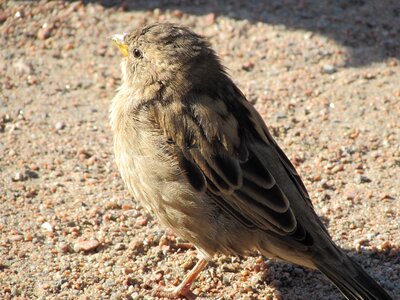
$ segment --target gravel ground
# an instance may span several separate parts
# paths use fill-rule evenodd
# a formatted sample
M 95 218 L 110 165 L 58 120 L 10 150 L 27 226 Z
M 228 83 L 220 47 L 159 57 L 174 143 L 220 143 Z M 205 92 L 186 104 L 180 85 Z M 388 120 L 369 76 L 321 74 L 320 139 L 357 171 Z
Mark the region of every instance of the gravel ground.
M 353 257 L 398 300 L 400 293 L 400 51 L 400 4 L 396 1 L 341 0 L 245 1 L 218 2 L 192 1 L 136 1 L 132 4 L 116 1 L 88 1 L 84 3 L 63 1 L 3 1 L 0 8 L 0 299 L 150 299 L 153 286 L 177 284 L 196 261 L 196 254 L 193 248 L 157 224 L 128 194 L 119 176 L 113 159 L 111 134 L 108 122 L 108 107 L 120 80 L 120 54 L 108 41 L 111 34 L 130 30 L 141 24 L 159 21 L 169 21 L 181 23 L 208 37 L 236 82 L 267 121 L 273 134 L 299 170 L 310 192 L 317 212 L 325 222 L 334 240 Z M 244 259 L 220 256 L 203 272 L 194 286 L 194 293 L 213 299 L 341 299 L 340 295 L 321 273 L 255 255 Z

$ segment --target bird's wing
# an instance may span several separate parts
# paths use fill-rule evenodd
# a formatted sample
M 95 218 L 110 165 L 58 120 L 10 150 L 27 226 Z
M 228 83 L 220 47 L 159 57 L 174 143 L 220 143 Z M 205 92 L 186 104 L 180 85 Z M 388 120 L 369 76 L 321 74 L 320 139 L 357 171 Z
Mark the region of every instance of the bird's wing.
M 282 184 L 290 184 L 295 186 L 299 193 L 303 205 L 312 207 L 308 194 L 298 174 L 283 152 L 274 141 L 261 117 L 236 87 L 232 86 L 231 95 L 224 95 L 233 99 L 224 99 L 215 95 L 211 96 L 194 93 L 186 96 L 185 101 L 169 101 L 159 105 L 164 106 L 169 105 L 168 109 L 163 108 L 156 111 L 156 117 L 167 138 L 173 141 L 181 152 L 180 159 L 180 164 L 193 187 L 199 191 L 205 191 L 223 209 L 249 228 L 265 230 L 279 236 L 292 238 L 305 245 L 312 241 L 304 228 L 296 218 L 287 195 L 283 192 Z M 279 168 L 289 180 L 285 182 L 279 182 L 273 175 L 274 165 Z

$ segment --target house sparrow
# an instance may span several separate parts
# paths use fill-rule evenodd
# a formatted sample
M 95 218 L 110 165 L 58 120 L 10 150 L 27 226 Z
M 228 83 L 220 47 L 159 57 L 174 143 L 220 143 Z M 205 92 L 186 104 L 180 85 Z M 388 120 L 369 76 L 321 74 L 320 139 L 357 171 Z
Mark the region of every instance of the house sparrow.
M 154 214 L 162 225 L 170 228 L 179 236 L 193 243 L 200 253 L 200 260 L 179 286 L 171 290 L 157 290 L 154 294 L 171 298 L 182 296 L 192 299 L 194 295 L 190 290 L 190 285 L 214 254 L 245 255 L 255 249 L 267 257 L 279 259 L 322 271 L 348 299 L 392 299 L 389 295 L 356 263 L 335 245 L 314 210 L 308 193 L 296 170 L 274 140 L 261 117 L 230 78 L 207 41 L 187 28 L 172 24 L 154 24 L 145 26 L 127 34 L 116 35 L 112 38 L 124 56 L 122 63 L 122 84 L 112 101 L 110 120 L 114 137 L 114 148 L 116 161 L 122 177 L 135 199 L 140 200 L 143 206 Z

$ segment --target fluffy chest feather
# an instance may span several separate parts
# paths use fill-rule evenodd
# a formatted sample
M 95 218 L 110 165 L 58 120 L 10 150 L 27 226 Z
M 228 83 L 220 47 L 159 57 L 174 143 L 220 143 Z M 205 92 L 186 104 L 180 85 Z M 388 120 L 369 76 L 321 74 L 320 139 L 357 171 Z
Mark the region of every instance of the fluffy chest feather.
M 175 227 L 184 220 L 185 209 L 191 210 L 198 209 L 202 202 L 187 180 L 185 175 L 179 165 L 179 161 L 176 154 L 168 143 L 162 131 L 155 122 L 147 110 L 138 111 L 133 115 L 127 101 L 128 97 L 121 92 L 113 99 L 110 116 L 110 120 L 114 135 L 114 149 L 116 162 L 123 180 L 136 200 L 140 201 L 146 209 L 155 213 L 161 222 L 170 227 Z
M 160 146 L 163 142 L 160 136 L 146 124 L 147 120 L 129 119 L 125 116 L 120 116 L 120 122 L 118 130 L 114 130 L 114 149 L 116 162 L 123 180 L 136 200 L 141 200 L 146 209 L 154 211 L 162 205 L 162 201 L 167 193 L 167 190 L 172 183 L 179 180 L 178 175 L 179 172 L 173 158 Z

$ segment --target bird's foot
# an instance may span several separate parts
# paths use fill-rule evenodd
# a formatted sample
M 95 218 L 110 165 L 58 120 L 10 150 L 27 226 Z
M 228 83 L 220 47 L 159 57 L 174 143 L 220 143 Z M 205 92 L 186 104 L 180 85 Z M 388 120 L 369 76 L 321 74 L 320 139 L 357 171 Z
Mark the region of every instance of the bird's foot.
M 197 296 L 190 290 L 190 286 L 183 287 L 179 286 L 178 287 L 172 288 L 159 287 L 155 290 L 153 292 L 153 296 L 159 297 L 163 297 L 171 299 L 175 299 L 184 298 L 188 300 L 195 300 Z
M 201 271 L 207 263 L 205 259 L 201 258 L 197 263 L 193 269 L 189 272 L 179 286 L 173 288 L 168 289 L 160 287 L 153 292 L 153 296 L 164 297 L 171 299 L 175 299 L 184 297 L 189 300 L 196 299 L 196 295 L 192 293 L 190 289 L 191 285 Z

